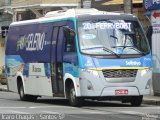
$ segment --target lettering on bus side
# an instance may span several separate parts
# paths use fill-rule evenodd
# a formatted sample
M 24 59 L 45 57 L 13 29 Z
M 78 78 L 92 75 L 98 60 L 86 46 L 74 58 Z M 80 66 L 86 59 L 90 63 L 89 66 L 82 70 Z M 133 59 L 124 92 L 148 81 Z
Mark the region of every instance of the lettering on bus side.
M 141 64 L 141 62 L 133 61 L 126 61 L 126 65 L 131 65 L 140 66 Z
M 47 43 L 45 40 L 45 34 L 44 32 L 42 33 L 31 33 L 27 35 L 22 36 L 18 39 L 17 44 L 17 51 L 25 49 L 27 51 L 41 51 L 45 48 L 44 47 Z

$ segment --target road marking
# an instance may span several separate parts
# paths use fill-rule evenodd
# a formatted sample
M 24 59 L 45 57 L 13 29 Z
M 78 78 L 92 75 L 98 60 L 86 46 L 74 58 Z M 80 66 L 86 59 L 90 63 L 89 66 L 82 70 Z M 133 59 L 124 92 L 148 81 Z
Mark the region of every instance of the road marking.
M 0 107 L 0 109 L 15 109 L 19 108 L 23 109 L 24 108 L 28 108 L 26 107 Z
M 127 106 L 126 108 L 122 109 L 124 108 L 113 108 L 115 109 L 111 108 L 106 109 L 92 108 L 87 108 L 85 109 L 92 110 L 94 111 L 92 112 L 97 111 L 106 112 L 107 115 L 107 113 L 114 114 L 126 114 L 131 115 L 142 116 L 147 114 L 151 114 L 150 113 L 146 111 L 142 111 L 142 112 L 138 110 L 134 109 L 132 111 L 128 110 Z M 154 110 L 154 108 L 155 107 L 150 107 L 150 109 Z M 158 108 L 155 109 L 156 111 L 157 109 Z
M 66 108 L 75 108 L 77 107 L 73 107 L 63 106 L 31 106 L 33 107 L 28 107 L 32 109 L 41 108 L 56 108 L 54 107 L 61 108 L 59 107 Z
M 72 115 L 68 114 L 65 116 L 69 116 L 75 118 L 85 119 L 86 120 L 87 119 L 92 120 L 96 120 L 98 119 L 97 118 L 89 117 L 85 117 L 76 115 Z M 97 120 L 101 120 L 105 120 L 104 119 L 100 119 L 100 118 Z
M 136 115 L 141 115 L 145 114 L 145 113 L 133 111 L 119 111 L 119 113 L 127 114 Z
M 86 110 L 84 111 L 84 110 L 80 112 L 83 112 L 93 114 L 112 114 L 112 112 L 108 112 L 100 111 L 88 111 Z
M 25 112 L 18 111 L 12 110 L 10 110 L 9 113 L 13 113 L 20 114 L 29 114 L 31 113 Z
M 51 111 L 41 111 L 42 113 L 53 114 L 60 114 L 62 113 Z
M 72 109 L 77 107 L 73 107 L 61 106 L 31 106 L 29 107 L 0 107 L 0 109 L 22 109 L 26 108 L 33 109 L 46 108 L 68 108 Z
M 150 106 L 148 107 L 142 107 L 142 109 L 156 109 L 160 110 L 160 107 L 158 106 Z

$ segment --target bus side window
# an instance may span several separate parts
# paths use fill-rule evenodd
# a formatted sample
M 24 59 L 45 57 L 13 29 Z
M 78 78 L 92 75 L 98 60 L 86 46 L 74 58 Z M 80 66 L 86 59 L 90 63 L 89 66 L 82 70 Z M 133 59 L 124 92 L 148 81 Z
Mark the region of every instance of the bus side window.
M 75 41 L 74 43 L 75 39 L 74 41 L 75 35 L 74 31 L 69 30 L 71 29 L 64 28 L 64 33 L 66 42 L 65 40 L 65 52 L 75 52 L 76 51 L 75 46 Z

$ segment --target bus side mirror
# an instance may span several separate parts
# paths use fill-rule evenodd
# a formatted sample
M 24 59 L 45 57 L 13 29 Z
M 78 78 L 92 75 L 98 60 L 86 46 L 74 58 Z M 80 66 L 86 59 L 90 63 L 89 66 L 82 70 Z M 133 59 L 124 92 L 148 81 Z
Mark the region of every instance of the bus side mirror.
M 76 32 L 75 34 L 75 31 L 67 26 L 63 27 L 64 29 L 64 33 L 71 36 L 75 36 Z
M 152 39 L 153 29 L 152 25 L 151 27 L 150 25 L 146 31 L 146 35 L 149 43 L 150 48 L 152 49 Z
M 146 35 L 148 39 L 150 39 L 153 33 L 153 27 L 151 26 L 149 26 L 146 31 Z
M 68 27 L 64 27 L 64 33 L 66 40 L 66 46 L 65 47 L 67 48 L 65 48 L 67 52 L 74 52 L 75 50 L 75 46 L 74 42 L 75 36 L 75 31 L 72 29 Z

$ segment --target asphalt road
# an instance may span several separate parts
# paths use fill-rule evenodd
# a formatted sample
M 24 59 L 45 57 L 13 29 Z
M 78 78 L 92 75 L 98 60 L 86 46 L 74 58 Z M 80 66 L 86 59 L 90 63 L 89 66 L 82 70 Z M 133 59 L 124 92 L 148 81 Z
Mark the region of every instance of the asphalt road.
M 61 120 L 112 120 L 160 120 L 160 106 L 148 105 L 143 104 L 141 107 L 133 107 L 129 105 L 131 104 L 122 104 L 119 102 L 104 102 L 90 101 L 86 101 L 83 107 L 78 108 L 78 107 L 70 107 L 68 101 L 61 99 L 54 99 L 50 97 L 44 97 L 39 99 L 35 102 L 31 102 L 21 101 L 20 102 L 18 94 L 13 93 L 9 92 L 0 92 L 0 120 Z

